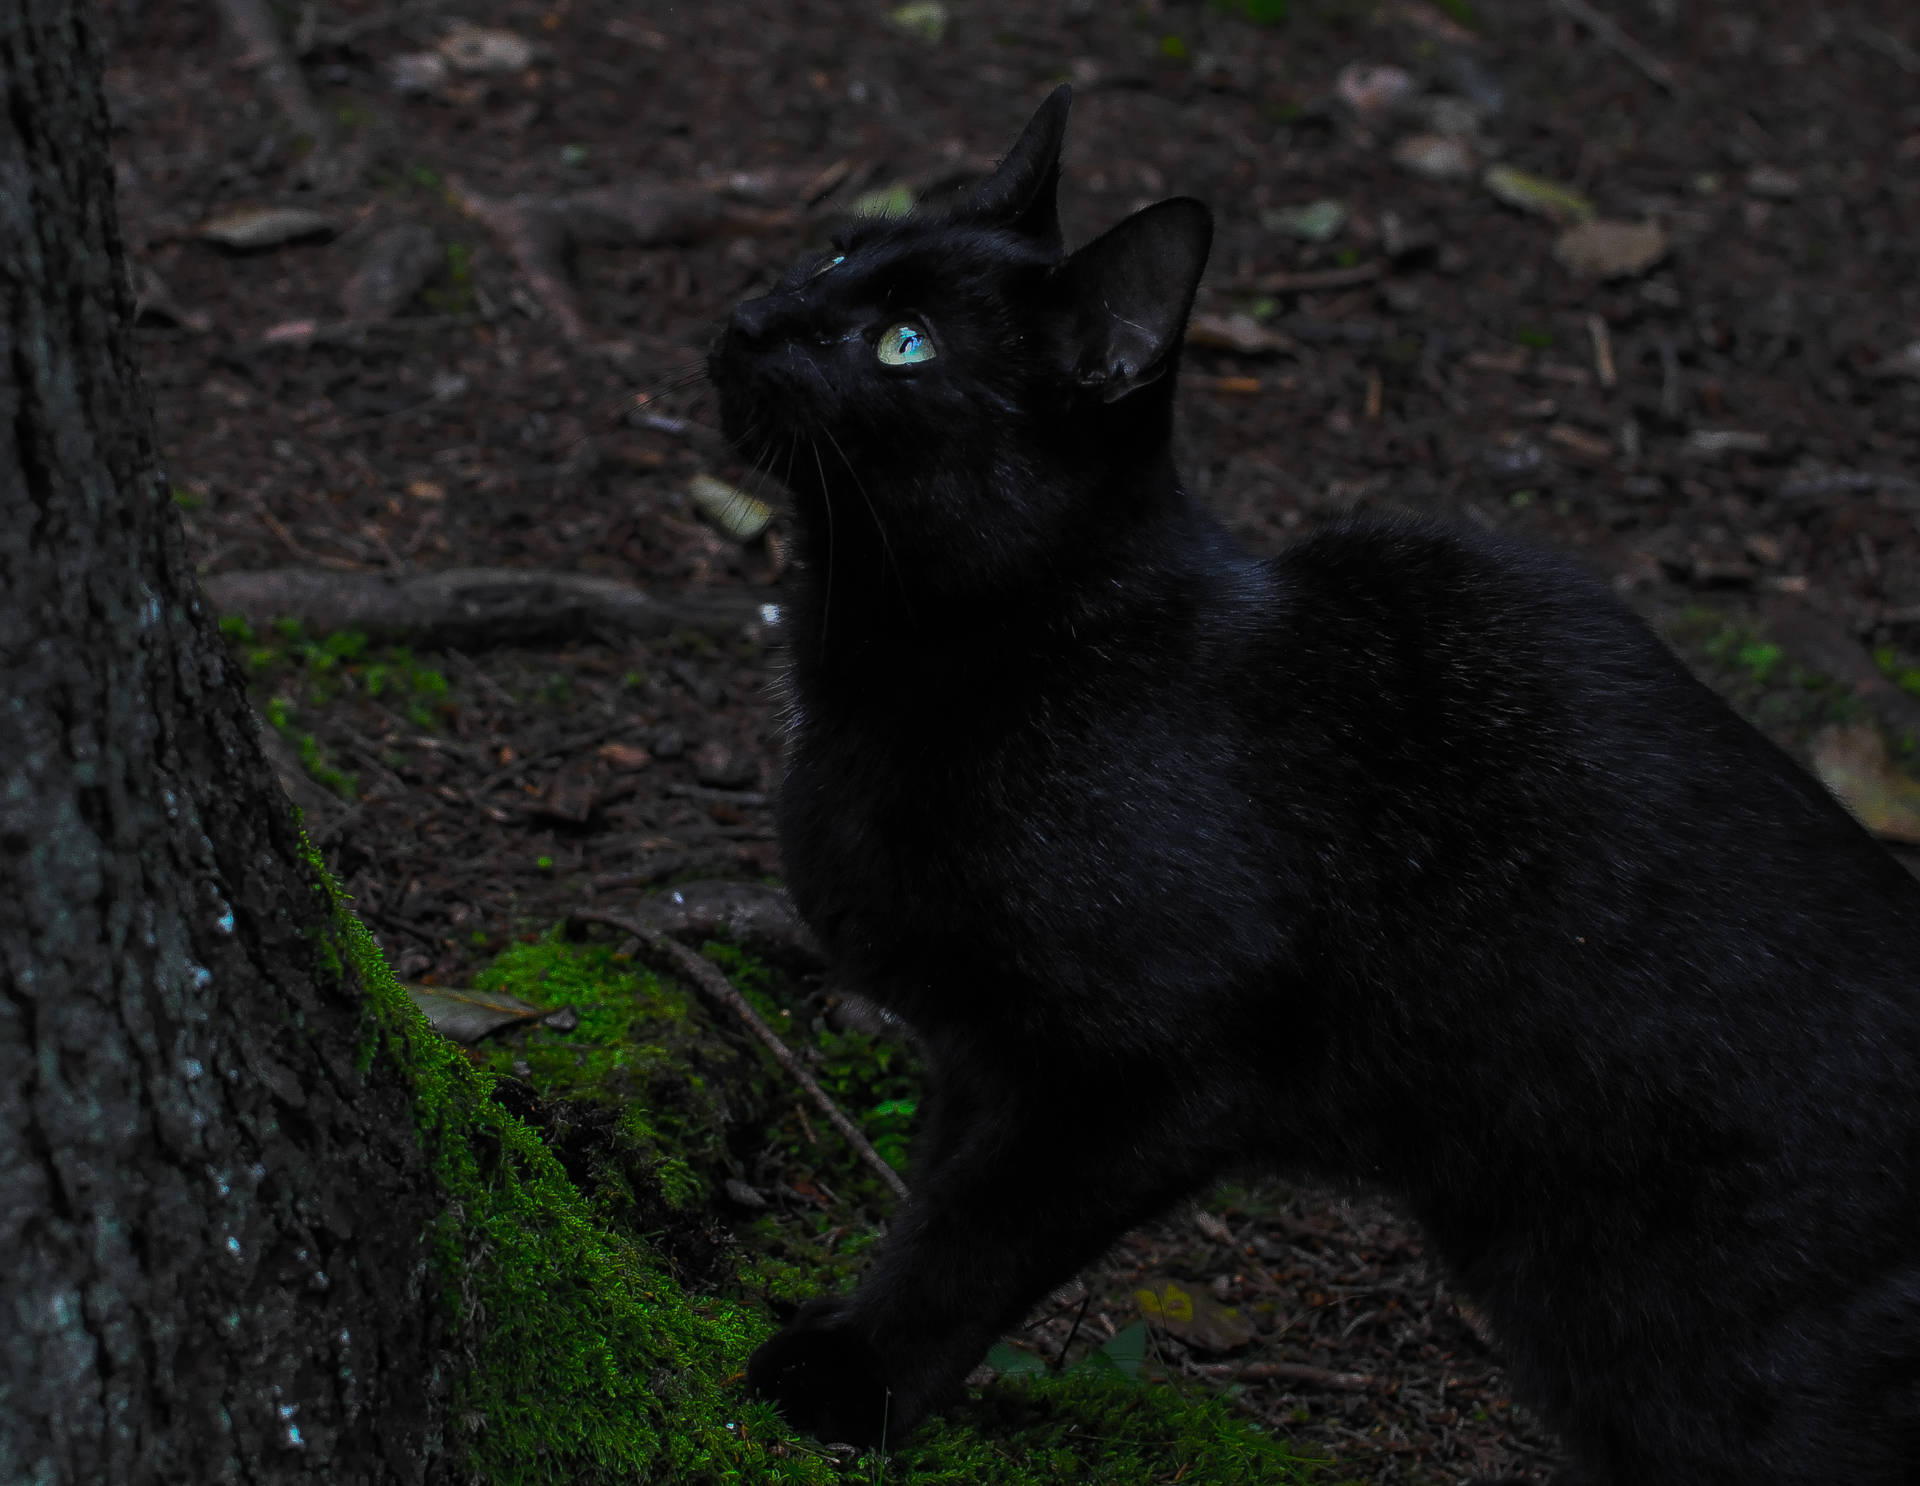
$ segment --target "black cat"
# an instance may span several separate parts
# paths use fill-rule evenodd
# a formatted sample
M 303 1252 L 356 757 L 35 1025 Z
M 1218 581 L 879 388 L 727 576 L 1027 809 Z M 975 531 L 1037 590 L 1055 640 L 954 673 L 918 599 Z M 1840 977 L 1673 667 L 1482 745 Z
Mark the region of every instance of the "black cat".
M 1166 200 L 1064 256 L 1054 202 L 1068 92 L 1049 98 L 995 175 L 949 216 L 864 225 L 730 317 L 709 359 L 730 439 L 790 485 L 804 566 L 790 613 L 792 710 L 780 834 L 793 899 L 849 978 L 914 1028 L 930 1062 L 932 1091 L 913 1191 L 857 1293 L 814 1301 L 752 1359 L 750 1384 L 819 1436 L 864 1442 L 903 1431 L 953 1392 L 999 1332 L 1124 1231 L 1228 1169 L 1275 1167 L 1397 1193 L 1505 1341 L 1518 1390 L 1564 1433 L 1583 1483 L 1894 1483 L 1920 1480 L 1920 888 L 1805 774 L 1704 689 L 1601 585 L 1551 559 L 1492 538 L 1399 519 L 1329 526 L 1270 562 L 1251 560 L 1184 492 L 1168 452 L 1176 357 L 1212 230 L 1200 203 Z

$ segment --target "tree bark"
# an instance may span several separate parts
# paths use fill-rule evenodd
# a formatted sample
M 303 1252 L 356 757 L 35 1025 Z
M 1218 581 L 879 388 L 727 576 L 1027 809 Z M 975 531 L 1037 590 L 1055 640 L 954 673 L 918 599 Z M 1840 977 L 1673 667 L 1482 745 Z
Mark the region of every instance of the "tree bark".
M 241 687 L 188 567 L 129 348 L 130 301 L 113 202 L 97 44 L 76 0 L 10 0 L 0 6 L 0 905 L 0 1480 L 58 1483 L 419 1481 L 433 1475 L 445 1385 L 435 1372 L 439 1305 L 426 1258 L 436 1199 L 400 1072 L 362 1053 L 372 1042 L 358 983 L 331 952 L 332 907 L 262 755 Z

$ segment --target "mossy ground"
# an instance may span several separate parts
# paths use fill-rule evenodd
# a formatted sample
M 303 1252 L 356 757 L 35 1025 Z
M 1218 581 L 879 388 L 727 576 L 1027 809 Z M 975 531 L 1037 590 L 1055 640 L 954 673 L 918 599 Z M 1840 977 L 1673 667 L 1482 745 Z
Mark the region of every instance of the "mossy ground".
M 889 1451 L 851 1455 L 789 1432 L 773 1409 L 744 1396 L 744 1361 L 795 1299 L 850 1282 L 885 1210 L 884 1190 L 823 1123 L 808 1118 L 778 1067 L 737 1030 L 713 1019 L 690 991 L 627 960 L 611 946 L 542 939 L 504 953 L 480 984 L 580 1013 L 570 1032 L 539 1027 L 466 1051 L 435 1034 L 397 985 L 370 935 L 337 899 L 340 946 L 368 990 L 370 1055 L 390 1057 L 413 1078 L 420 1133 L 447 1197 L 435 1241 L 443 1299 L 462 1362 L 448 1430 L 466 1479 L 479 1483 L 880 1483 L 1273 1483 L 1307 1480 L 1312 1464 L 1235 1417 L 1223 1402 L 1100 1369 L 996 1381 Z M 903 1051 L 855 1030 L 833 1030 L 792 986 L 725 945 L 707 947 L 776 1025 L 823 1048 L 823 1079 L 891 1156 L 903 1154 L 916 1078 Z M 729 1212 L 738 1246 L 702 1245 L 729 1177 L 780 1194 L 759 1216 Z
M 1782 648 L 1765 637 L 1759 623 L 1741 614 L 1700 605 L 1675 613 L 1658 626 L 1663 637 L 1702 679 L 1731 704 L 1746 720 L 1803 758 L 1814 736 L 1827 725 L 1865 723 L 1869 715 L 1864 704 L 1831 676 L 1793 660 Z M 1885 666 L 1894 666 L 1897 660 L 1890 651 Z

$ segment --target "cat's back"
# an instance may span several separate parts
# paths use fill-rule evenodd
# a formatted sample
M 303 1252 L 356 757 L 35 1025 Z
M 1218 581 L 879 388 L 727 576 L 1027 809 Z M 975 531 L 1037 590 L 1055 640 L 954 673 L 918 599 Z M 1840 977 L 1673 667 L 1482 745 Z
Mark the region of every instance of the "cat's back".
M 1502 537 L 1406 517 L 1354 517 L 1328 525 L 1267 564 L 1278 598 L 1258 641 L 1246 649 L 1261 682 L 1241 687 L 1253 706 L 1266 711 L 1256 726 L 1285 741 L 1308 766 L 1334 769 L 1342 781 L 1319 785 L 1430 832 L 1451 821 L 1471 838 L 1458 841 L 1465 861 L 1505 837 L 1513 851 L 1539 841 L 1546 850 L 1568 855 L 1572 841 L 1670 859 L 1725 859 L 1735 878 L 1815 898 L 1834 899 L 1833 882 L 1902 909 L 1884 932 L 1920 934 L 1920 887 L 1784 752 L 1743 721 L 1617 599 L 1610 588 L 1571 561 Z M 1576 832 L 1547 849 L 1550 832 Z

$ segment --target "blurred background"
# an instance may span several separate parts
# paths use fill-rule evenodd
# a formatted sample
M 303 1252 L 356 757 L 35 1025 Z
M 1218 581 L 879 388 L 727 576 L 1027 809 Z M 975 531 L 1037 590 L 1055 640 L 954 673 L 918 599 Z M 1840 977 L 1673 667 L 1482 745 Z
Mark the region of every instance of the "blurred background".
M 616 905 L 689 879 L 778 879 L 767 799 L 777 774 L 777 611 L 788 555 L 778 498 L 715 436 L 699 363 L 715 322 L 848 217 L 936 205 L 989 169 L 1051 86 L 1075 85 L 1062 204 L 1070 244 L 1163 195 L 1200 196 L 1220 223 L 1182 380 L 1180 440 L 1189 484 L 1257 551 L 1354 507 L 1403 507 L 1520 533 L 1592 564 L 1744 711 L 1802 757 L 1896 849 L 1920 840 L 1911 758 L 1920 705 L 1920 34 L 1909 0 L 1235 0 L 616 3 L 612 0 L 102 0 L 113 143 L 144 370 L 190 551 L 223 613 L 288 788 L 404 980 L 449 987 L 582 904 Z M 1144 1311 L 1167 1367 L 1233 1389 L 1247 1412 L 1336 1455 L 1357 1479 L 1419 1481 L 1545 1468 L 1553 1443 L 1508 1404 L 1493 1353 L 1386 1208 L 1273 1186 L 1235 1191 L 1130 1242 L 1092 1283 L 1106 1330 Z M 1127 1297 L 1172 1275 L 1199 1296 L 1199 1323 Z M 740 1164 L 746 1192 L 806 1188 L 796 1171 Z M 876 1129 L 902 1140 L 913 1102 L 893 1088 Z M 825 1016 L 834 992 L 815 975 L 793 993 Z M 1028 1343 L 1066 1346 L 1066 1321 L 1041 1318 Z

